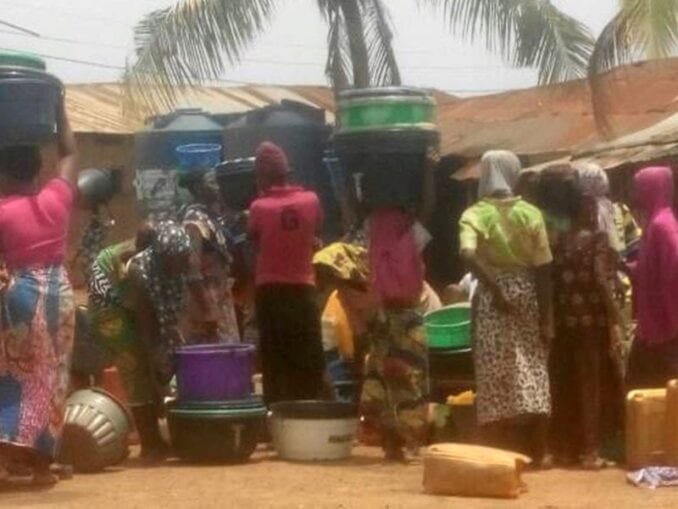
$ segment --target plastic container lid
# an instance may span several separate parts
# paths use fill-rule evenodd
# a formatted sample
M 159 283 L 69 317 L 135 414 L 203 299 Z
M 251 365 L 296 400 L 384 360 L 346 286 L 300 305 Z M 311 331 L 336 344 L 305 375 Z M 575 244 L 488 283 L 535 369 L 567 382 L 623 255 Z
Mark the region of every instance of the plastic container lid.
M 35 54 L 16 52 L 8 52 L 0 52 L 0 66 L 23 67 L 44 71 L 46 68 L 46 64 L 44 60 Z

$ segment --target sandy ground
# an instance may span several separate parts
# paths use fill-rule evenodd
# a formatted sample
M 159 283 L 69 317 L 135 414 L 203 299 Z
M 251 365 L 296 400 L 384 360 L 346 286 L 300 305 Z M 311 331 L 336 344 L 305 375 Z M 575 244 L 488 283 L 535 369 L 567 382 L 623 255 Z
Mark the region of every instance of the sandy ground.
M 407 465 L 384 464 L 377 449 L 358 448 L 351 460 L 336 464 L 292 464 L 279 461 L 270 453 L 259 451 L 249 464 L 234 466 L 196 466 L 173 462 L 150 468 L 130 459 L 122 468 L 95 475 L 78 475 L 72 480 L 62 482 L 51 490 L 35 491 L 19 481 L 0 488 L 0 508 L 132 509 L 137 508 L 267 508 L 394 508 L 535 509 L 605 509 L 641 509 L 678 508 L 678 488 L 649 491 L 626 485 L 623 471 L 611 470 L 598 473 L 574 472 L 558 470 L 526 475 L 529 492 L 516 501 L 462 499 L 434 497 L 421 493 L 422 466 L 419 462 Z

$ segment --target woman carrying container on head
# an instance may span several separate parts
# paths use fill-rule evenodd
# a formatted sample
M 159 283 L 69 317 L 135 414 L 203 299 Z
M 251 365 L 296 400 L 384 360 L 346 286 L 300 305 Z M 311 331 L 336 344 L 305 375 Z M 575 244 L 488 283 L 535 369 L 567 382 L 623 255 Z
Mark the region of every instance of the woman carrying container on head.
M 219 188 L 214 170 L 209 171 L 190 173 L 180 178 L 180 184 L 192 194 L 193 202 L 182 209 L 179 214 L 183 227 L 190 236 L 193 250 L 190 260 L 191 272 L 188 279 L 189 287 L 187 310 L 182 319 L 182 330 L 187 343 L 224 342 L 236 342 L 240 339 L 231 288 L 230 268 L 232 261 L 225 230 L 220 221 L 223 211 Z
M 369 243 L 370 283 L 375 296 L 377 306 L 361 338 L 367 352 L 364 370 L 365 378 L 361 393 L 361 407 L 365 428 L 380 435 L 386 459 L 393 461 L 406 460 L 406 453 L 417 455 L 419 448 L 426 443 L 428 426 L 429 380 L 428 353 L 423 324 L 423 313 L 441 306 L 438 297 L 426 284 L 422 252 L 431 238 L 423 225 L 429 217 L 435 201 L 434 179 L 439 160 L 437 150 L 429 148 L 423 181 L 424 195 L 417 215 L 407 208 L 378 209 L 371 212 L 367 224 Z
M 69 381 L 69 366 L 74 334 L 74 306 L 72 289 L 64 264 L 67 235 L 76 198 L 76 184 L 78 169 L 75 140 L 62 103 L 57 119 L 59 160 L 57 166 L 58 176 L 40 187 L 36 181 L 44 165 L 38 146 L 8 146 L 0 149 L 0 254 L 9 269 L 10 281 L 3 295 L 2 326 L 0 333 L 0 480 L 7 476 L 6 466 L 9 462 L 22 463 L 32 468 L 35 482 L 39 484 L 51 484 L 57 481 L 49 469 L 57 450 L 63 425 L 64 407 Z
M 547 434 L 547 423 L 551 408 L 548 372 L 548 344 L 552 334 L 550 284 L 550 266 L 552 259 L 544 220 L 540 210 L 512 194 L 520 169 L 520 162 L 514 154 L 506 151 L 490 151 L 482 157 L 479 193 L 480 201 L 465 211 L 460 221 L 460 245 L 462 255 L 478 280 L 473 313 L 473 343 L 477 391 L 477 418 L 487 445 L 526 452 L 539 464 L 544 457 Z

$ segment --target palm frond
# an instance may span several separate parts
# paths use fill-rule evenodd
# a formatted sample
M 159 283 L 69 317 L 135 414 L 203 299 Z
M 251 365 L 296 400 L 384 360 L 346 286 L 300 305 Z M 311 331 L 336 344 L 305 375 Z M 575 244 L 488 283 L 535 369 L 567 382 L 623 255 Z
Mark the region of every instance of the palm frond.
M 229 65 L 238 62 L 242 52 L 254 38 L 262 32 L 274 11 L 274 0 L 181 0 L 173 7 L 152 12 L 135 27 L 136 61 L 126 73 L 127 89 L 131 91 L 133 102 L 142 104 L 151 111 L 157 111 L 164 107 L 171 107 L 176 103 L 177 91 L 200 81 L 218 79 Z
M 460 36 L 472 42 L 482 38 L 488 50 L 499 54 L 512 65 L 520 67 L 533 67 L 538 69 L 540 83 L 550 83 L 585 76 L 588 68 L 588 60 L 594 45 L 593 36 L 587 27 L 575 19 L 561 11 L 548 0 L 420 0 L 442 12 L 453 34 Z
M 368 48 L 370 63 L 370 71 L 372 86 L 401 85 L 401 75 L 392 43 L 393 37 L 392 20 L 388 11 L 382 0 L 362 0 L 361 7 L 363 12 L 365 36 Z
M 590 60 L 589 71 L 589 79 L 594 117 L 598 131 L 606 138 L 612 138 L 614 133 L 608 114 L 610 110 L 611 92 L 605 72 L 610 70 L 617 66 L 634 60 L 638 53 L 631 42 L 630 31 L 633 17 L 630 10 L 622 10 L 605 26 L 597 41 Z
M 608 72 L 622 65 L 645 58 L 663 58 L 671 55 L 678 45 L 678 3 L 674 0 L 622 0 L 619 12 L 606 26 L 597 40 L 590 62 L 588 75 L 591 89 L 594 115 L 599 132 L 609 138 L 614 136 L 614 130 L 609 118 L 613 88 L 609 80 Z
M 588 70 L 589 60 L 594 48 L 594 40 L 590 31 L 585 25 L 556 8 L 550 0 L 522 1 L 515 20 L 516 46 L 512 61 L 516 67 L 533 67 L 538 69 L 539 80 L 541 84 L 560 82 L 585 77 Z
M 350 87 L 351 75 L 350 52 L 349 52 L 347 36 L 345 29 L 343 15 L 336 2 L 329 0 L 323 0 L 319 2 L 319 7 L 329 26 L 328 39 L 328 55 L 326 67 L 326 74 L 335 90 L 343 90 Z

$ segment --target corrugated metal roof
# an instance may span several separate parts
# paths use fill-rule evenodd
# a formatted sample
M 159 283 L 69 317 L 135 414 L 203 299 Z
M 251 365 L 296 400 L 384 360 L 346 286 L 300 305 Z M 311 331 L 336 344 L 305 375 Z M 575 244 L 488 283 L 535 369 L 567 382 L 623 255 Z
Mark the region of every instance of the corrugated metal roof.
M 576 151 L 570 156 L 546 163 L 529 167 L 534 171 L 540 171 L 551 164 L 560 163 L 595 163 L 607 170 L 612 170 L 624 166 L 635 166 L 654 161 L 660 161 L 678 157 L 678 113 L 649 127 L 619 138 L 611 142 L 603 143 L 592 146 Z
M 449 102 L 440 108 L 439 117 L 441 128 L 441 154 L 453 153 L 471 158 L 479 157 L 484 151 L 492 149 L 506 149 L 524 155 L 564 151 L 568 152 L 583 145 L 590 145 L 602 142 L 595 127 L 588 83 L 582 80 L 554 86 L 540 87 Z M 678 111 L 676 84 L 678 80 L 678 58 L 638 64 L 623 68 L 610 75 L 606 84 L 612 89 L 613 94 L 610 106 L 611 120 L 617 134 L 622 135 L 650 126 Z
M 210 87 L 206 86 L 193 89 L 184 94 L 176 107 L 188 106 L 198 107 L 215 114 L 241 113 L 273 104 L 278 103 L 282 100 L 291 100 L 327 110 L 328 123 L 334 121 L 334 101 L 332 89 L 325 87 L 299 86 L 279 86 Z M 110 134 L 130 134 L 143 127 L 143 119 L 124 115 L 124 98 L 122 86 L 118 84 L 85 84 L 81 85 L 67 85 L 67 109 L 75 132 Z

